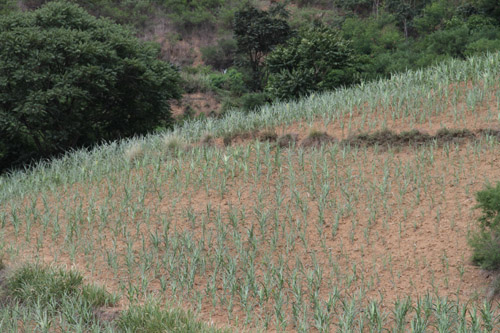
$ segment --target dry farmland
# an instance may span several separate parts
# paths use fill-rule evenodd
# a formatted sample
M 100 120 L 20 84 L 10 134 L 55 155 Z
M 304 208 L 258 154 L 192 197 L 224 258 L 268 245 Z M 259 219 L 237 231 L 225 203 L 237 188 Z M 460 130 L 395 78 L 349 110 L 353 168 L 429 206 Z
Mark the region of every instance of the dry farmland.
M 355 331 L 476 331 L 494 330 L 498 305 L 489 284 L 494 278 L 471 263 L 467 236 L 478 226 L 475 193 L 486 185 L 500 180 L 500 92 L 499 87 L 500 55 L 494 54 L 462 61 L 450 61 L 426 70 L 395 75 L 392 79 L 370 83 L 292 102 L 273 104 L 254 114 L 230 113 L 225 119 L 191 122 L 168 133 L 103 146 L 90 152 L 79 151 L 30 171 L 0 178 L 0 246 L 9 267 L 28 261 L 77 269 L 87 280 L 121 296 L 120 301 L 106 312 L 116 312 L 154 297 L 166 306 L 192 310 L 200 320 L 230 330 L 350 332 Z

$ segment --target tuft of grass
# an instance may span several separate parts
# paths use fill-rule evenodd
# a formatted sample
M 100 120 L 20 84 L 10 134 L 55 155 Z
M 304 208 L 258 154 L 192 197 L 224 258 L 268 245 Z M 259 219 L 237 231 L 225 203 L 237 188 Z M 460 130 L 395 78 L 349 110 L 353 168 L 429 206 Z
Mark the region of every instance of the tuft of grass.
M 204 323 L 197 321 L 192 313 L 183 311 L 179 309 L 167 310 L 163 309 L 157 301 L 149 300 L 143 305 L 133 305 L 123 312 L 117 320 L 117 327 L 126 332 L 140 332 L 144 333 L 169 332 L 175 333 L 176 332 L 222 332 L 221 330 L 211 327 Z
M 111 294 L 106 291 L 104 287 L 92 284 L 87 285 L 83 285 L 81 289 L 81 297 L 94 307 L 103 307 L 112 306 L 116 304 L 119 300 L 119 296 L 115 294 Z
M 455 142 L 463 139 L 475 137 L 474 133 L 466 129 L 452 129 L 442 128 L 433 136 L 415 129 L 414 130 L 402 132 L 398 134 L 386 129 L 369 134 L 365 133 L 350 137 L 343 141 L 344 144 L 355 146 L 396 146 L 419 145 L 427 144 L 435 141 L 440 144 L 447 142 Z
M 27 307 L 33 307 L 42 308 L 53 314 L 57 312 L 69 304 L 80 304 L 82 308 L 92 309 L 106 305 L 108 306 L 113 305 L 118 301 L 118 297 L 107 292 L 104 288 L 93 285 L 84 285 L 82 275 L 74 270 L 66 270 L 49 267 L 43 267 L 37 264 L 27 264 L 10 273 L 6 279 L 4 292 L 6 297 L 10 302 L 20 304 Z M 73 310 L 83 315 L 84 311 L 80 311 L 76 308 Z
M 46 268 L 36 264 L 32 265 L 25 265 L 14 271 L 11 275 L 7 277 L 6 288 L 7 295 L 14 300 L 22 304 L 29 305 L 37 304 L 47 308 L 52 307 L 58 308 L 64 298 L 77 296 L 83 281 L 83 277 L 76 271 L 65 271 L 60 269 Z
M 405 132 L 398 134 L 386 129 L 369 134 L 365 134 L 365 133 L 350 137 L 343 142 L 346 144 L 357 146 L 373 146 L 377 145 L 382 146 L 396 146 L 407 145 L 424 144 L 428 142 L 432 141 L 432 137 L 425 133 L 420 132 L 417 130 L 413 130 Z
M 180 138 L 176 136 L 165 136 L 163 140 L 164 147 L 166 152 L 169 153 L 176 153 L 186 147 L 185 142 Z
M 485 189 L 476 193 L 476 200 L 478 203 L 475 208 L 480 209 L 482 214 L 478 219 L 480 229 L 471 235 L 469 239 L 469 243 L 473 250 L 472 261 L 483 269 L 492 270 L 500 270 L 500 182 L 497 182 L 496 186 L 487 185 Z

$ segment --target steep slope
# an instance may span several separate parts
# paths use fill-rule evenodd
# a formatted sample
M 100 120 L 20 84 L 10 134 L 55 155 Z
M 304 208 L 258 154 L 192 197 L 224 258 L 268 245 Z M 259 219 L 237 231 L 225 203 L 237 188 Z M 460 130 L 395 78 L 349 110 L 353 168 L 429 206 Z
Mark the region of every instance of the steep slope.
M 498 82 L 500 54 L 492 54 L 463 61 L 450 61 L 426 70 L 396 75 L 391 79 L 309 97 L 294 103 L 274 104 L 255 114 L 232 113 L 223 119 L 192 122 L 170 132 L 103 146 L 91 152 L 78 151 L 48 165 L 40 165 L 27 172 L 0 178 L 0 221 L 3 225 L 0 244 L 9 262 L 34 260 L 77 267 L 87 278 L 124 295 L 122 306 L 153 296 L 197 311 L 203 320 L 240 328 L 295 331 L 397 328 L 444 327 L 453 330 L 468 326 L 476 312 L 463 312 L 462 304 L 475 309 L 487 295 L 490 277 L 471 264 L 466 234 L 475 226 L 474 195 L 485 183 L 500 180 L 500 170 L 496 164 L 500 148 L 497 137 L 500 103 Z M 352 139 L 384 129 L 399 133 L 416 129 L 438 137 L 422 144 L 391 143 L 376 135 L 362 143 Z M 298 143 L 282 148 L 269 141 L 274 135 L 257 135 L 263 132 L 297 135 Z M 326 132 L 331 139 L 315 148 L 302 145 L 311 136 Z M 488 322 L 479 320 L 477 324 L 487 328 Z M 268 141 L 251 139 L 253 134 Z

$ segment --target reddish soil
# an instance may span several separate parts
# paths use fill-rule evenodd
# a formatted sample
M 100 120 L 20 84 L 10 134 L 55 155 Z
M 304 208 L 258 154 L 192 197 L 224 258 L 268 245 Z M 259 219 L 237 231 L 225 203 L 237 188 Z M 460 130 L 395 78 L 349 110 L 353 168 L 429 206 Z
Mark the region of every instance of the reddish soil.
M 143 256 L 152 247 L 149 235 L 161 229 L 160 215 L 167 215 L 171 221 L 170 234 L 176 231 L 189 231 L 197 241 L 203 238 L 201 226 L 192 224 L 186 216 L 187 208 L 199 218 L 207 218 L 206 228 L 217 232 L 213 218 L 207 217 L 207 204 L 212 206 L 212 214 L 219 209 L 225 223 L 230 223 L 228 216 L 232 209 L 247 211 L 245 223 L 234 230 L 241 235 L 246 247 L 249 225 L 259 225 L 253 210 L 257 206 L 259 189 L 266 189 L 261 199 L 272 216 L 276 215 L 281 222 L 301 218 L 303 213 L 295 203 L 288 180 L 292 168 L 297 174 L 297 189 L 307 209 L 306 246 L 298 234 L 293 247 L 287 245 L 286 236 L 297 231 L 291 223 L 283 222 L 271 261 L 285 260 L 291 273 L 299 260 L 306 271 L 314 266 L 313 253 L 318 264 L 325 269 L 320 291 L 328 292 L 332 283 L 337 285 L 343 297 L 350 297 L 363 287 L 366 292 L 365 302 L 368 298 L 383 299 L 383 307 L 388 313 L 395 300 L 409 295 L 414 298 L 429 292 L 440 296 L 457 297 L 464 301 L 482 300 L 491 277 L 471 264 L 467 235 L 475 225 L 476 216 L 474 193 L 483 188 L 486 179 L 493 181 L 500 180 L 499 156 L 500 147 L 483 145 L 478 149 L 473 139 L 434 148 L 433 157 L 429 153 L 429 148 L 400 147 L 383 151 L 373 147 L 360 148 L 357 154 L 351 153 L 343 160 L 326 160 L 332 186 L 328 198 L 337 200 L 345 206 L 350 195 L 355 196 L 355 211 L 346 214 L 339 220 L 337 234 L 332 234 L 336 212 L 332 209 L 326 209 L 323 236 L 318 233 L 318 196 L 311 192 L 311 188 L 321 189 L 322 150 L 306 149 L 303 167 L 295 150 L 292 155 L 292 164 L 283 163 L 282 172 L 276 167 L 267 168 L 253 148 L 249 168 L 252 176 L 260 166 L 262 177 L 244 177 L 243 170 L 236 168 L 236 174 L 226 176 L 227 190 L 222 197 L 214 187 L 207 192 L 198 185 L 197 176 L 203 173 L 202 166 L 180 162 L 176 174 L 168 174 L 164 166 L 159 167 L 163 176 L 160 185 L 166 194 L 173 190 L 175 182 L 183 181 L 188 189 L 160 198 L 151 190 L 143 200 L 152 218 L 146 220 L 145 208 L 135 217 L 127 211 L 111 210 L 108 225 L 101 230 L 86 221 L 90 201 L 94 199 L 94 207 L 121 205 L 126 195 L 119 189 L 125 184 L 116 184 L 119 175 L 112 175 L 98 184 L 81 184 L 50 194 L 49 208 L 61 223 L 60 235 L 53 239 L 54 227 L 50 225 L 44 230 L 40 223 L 34 224 L 26 237 L 26 226 L 22 226 L 17 237 L 11 224 L 3 229 L 3 239 L 19 254 L 11 256 L 16 260 L 29 261 L 36 258 L 48 263 L 76 267 L 91 281 L 105 285 L 109 290 L 124 293 L 129 283 L 141 285 L 139 267 Z M 321 120 L 308 124 L 301 122 L 274 129 L 278 135 L 293 133 L 298 135 L 300 143 L 306 139 L 311 129 L 322 131 L 339 140 L 368 130 L 368 123 L 378 123 L 368 131 L 390 128 L 398 132 L 415 129 L 432 134 L 444 127 L 474 130 L 494 127 L 499 124 L 489 116 L 493 103 L 487 100 L 483 105 L 457 122 L 450 111 L 434 116 L 424 124 L 411 124 L 406 120 L 385 119 L 383 114 L 375 113 L 365 118 L 365 125 L 361 127 L 363 109 L 353 114 L 351 131 L 342 128 L 337 124 L 325 126 Z M 83 213 L 78 234 L 74 241 L 75 255 L 71 255 L 71 241 L 64 240 L 73 211 L 64 211 L 64 202 L 73 198 Z M 208 297 L 201 301 L 201 318 L 223 327 L 229 320 L 227 309 L 220 305 L 213 307 Z M 191 291 L 177 295 L 184 308 L 193 308 L 195 304 L 193 296 L 196 291 L 203 293 L 213 271 L 213 266 L 204 274 L 197 274 Z M 133 170 L 126 179 L 131 186 L 154 186 L 154 166 Z M 256 228 L 257 237 L 268 241 L 259 243 L 256 267 L 257 281 L 264 279 L 263 255 L 269 252 L 271 235 Z M 162 267 L 156 271 L 152 267 L 144 273 L 152 281 L 147 288 L 149 292 L 169 299 L 175 295 L 161 292 L 159 276 L 169 276 Z M 400 195 L 401 178 L 413 179 L 413 171 L 422 173 L 420 188 L 411 180 L 405 193 Z M 114 273 L 108 264 L 106 251 L 117 251 L 119 268 Z M 128 250 L 135 254 L 136 266 L 131 274 L 123 263 Z M 225 243 L 230 254 L 237 254 L 237 247 L 229 234 Z M 255 308 L 255 314 L 264 314 L 274 308 L 269 300 L 263 308 Z M 275 195 L 277 186 L 282 186 L 283 200 L 279 206 Z M 236 305 L 232 317 L 245 318 L 244 310 Z M 256 139 L 241 139 L 233 145 L 243 147 Z M 130 206 L 140 201 L 137 193 L 131 193 Z M 389 189 L 381 189 L 383 177 L 388 177 Z M 288 149 L 282 149 L 279 157 L 287 161 Z M 84 250 L 88 242 L 94 242 L 94 252 Z M 218 295 L 223 295 L 222 282 L 217 279 Z M 134 239 L 132 249 L 127 249 L 127 237 Z M 121 308 L 129 304 L 125 296 L 117 308 Z M 334 184 L 334 173 L 339 173 L 341 183 Z M 36 206 L 41 211 L 46 211 L 41 199 Z M 238 267 L 238 275 L 242 278 L 245 267 Z M 37 239 L 43 240 L 43 246 L 37 249 Z M 206 252 L 211 254 L 214 250 L 207 244 Z M 215 143 L 223 149 L 222 138 Z M 288 315 L 292 306 L 288 304 L 285 309 Z M 337 265 L 332 267 L 329 255 Z M 100 193 L 93 199 L 91 193 Z M 205 176 L 204 181 L 213 182 Z

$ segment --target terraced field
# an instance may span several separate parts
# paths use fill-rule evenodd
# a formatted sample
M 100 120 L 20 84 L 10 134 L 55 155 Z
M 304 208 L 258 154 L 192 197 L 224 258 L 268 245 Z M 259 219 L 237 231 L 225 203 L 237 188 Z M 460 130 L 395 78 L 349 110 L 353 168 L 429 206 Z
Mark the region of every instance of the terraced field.
M 79 151 L 46 165 L 0 178 L 0 247 L 10 268 L 25 262 L 71 267 L 82 273 L 85 279 L 121 296 L 119 303 L 102 311 L 112 314 L 152 298 L 170 307 L 193 310 L 201 321 L 234 331 L 394 331 L 495 331 L 497 306 L 490 276 L 471 264 L 467 236 L 476 227 L 475 192 L 500 179 L 500 126 L 499 53 L 462 61 L 451 61 L 426 70 L 397 75 L 390 80 L 379 81 L 287 103 L 277 103 L 253 114 L 233 112 L 223 119 L 193 122 L 169 132 L 102 146 L 90 152 Z

